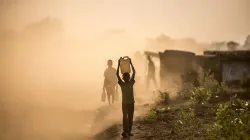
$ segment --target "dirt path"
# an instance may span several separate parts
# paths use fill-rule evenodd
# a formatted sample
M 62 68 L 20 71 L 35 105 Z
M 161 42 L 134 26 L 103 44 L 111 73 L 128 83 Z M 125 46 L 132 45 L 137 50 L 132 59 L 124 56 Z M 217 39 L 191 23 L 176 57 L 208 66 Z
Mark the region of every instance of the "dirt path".
M 50 108 L 43 108 L 33 107 L 29 109 L 25 110 L 15 107 L 14 110 L 22 110 L 22 111 L 17 118 L 15 114 L 9 114 L 8 120 L 5 125 L 6 132 L 3 140 L 14 140 L 19 139 L 21 135 L 25 140 L 44 140 L 42 139 L 51 140 L 120 140 L 121 136 L 120 135 L 122 131 L 122 116 L 121 105 L 120 103 L 113 107 L 106 106 L 102 107 L 97 110 L 87 111 L 77 111 L 66 109 L 48 107 Z M 141 116 L 151 108 L 150 104 L 139 105 L 137 104 L 135 108 L 135 120 L 133 130 L 134 136 L 130 139 L 139 140 L 151 140 L 155 135 L 149 132 L 153 132 L 151 128 L 161 128 L 163 124 L 148 124 L 140 121 Z M 11 134 L 16 134 L 16 132 L 24 132 L 21 134 L 15 136 Z M 180 104 L 176 103 L 172 103 L 176 106 L 180 106 L 181 102 Z M 7 113 L 1 113 L 0 117 Z M 18 125 L 17 121 L 18 122 L 22 122 L 22 124 Z M 20 114 L 23 116 L 20 119 Z M 163 105 L 158 107 L 164 107 Z M 32 123 L 32 119 L 35 119 Z M 11 129 L 15 127 L 15 130 Z
M 155 140 L 162 139 L 158 136 L 159 135 L 153 132 L 158 130 L 156 129 L 161 129 L 166 127 L 167 124 L 164 122 L 160 123 L 152 122 L 147 122 L 141 121 L 142 116 L 140 115 L 143 113 L 138 113 L 140 114 L 139 116 L 137 112 L 145 112 L 149 111 L 152 106 L 148 104 L 144 104 L 146 105 L 140 105 L 136 106 L 135 114 L 137 114 L 134 119 L 133 132 L 134 136 L 126 139 L 129 140 Z M 95 140 L 120 140 L 125 139 L 121 137 L 122 129 L 122 125 L 120 120 L 118 123 L 111 126 L 99 133 L 92 138 Z M 189 102 L 177 100 L 175 101 L 170 102 L 170 105 L 158 105 L 157 108 L 168 108 L 166 107 L 175 108 L 180 108 L 184 106 L 188 106 L 189 104 Z M 170 131 L 166 133 L 171 133 L 171 130 L 167 130 Z M 164 138 L 163 138 L 164 140 L 166 139 Z
M 107 108 L 103 109 L 105 108 L 100 109 L 99 114 L 97 114 L 92 128 L 90 129 L 95 130 L 102 127 L 102 125 L 106 125 L 107 126 L 106 129 L 103 130 L 98 133 L 94 136 L 91 138 L 94 140 L 114 140 L 121 139 L 121 137 L 120 135 L 122 131 L 122 115 L 121 108 L 119 107 L 112 108 L 107 107 Z M 135 108 L 135 118 L 137 118 L 141 116 L 141 112 L 146 112 L 149 108 L 150 107 L 149 104 L 144 104 L 146 105 L 137 105 Z M 119 112 L 118 115 L 120 115 L 118 119 L 114 120 L 111 119 L 108 114 L 116 112 L 116 116 L 118 111 Z M 109 126 L 107 125 L 108 123 L 109 125 Z

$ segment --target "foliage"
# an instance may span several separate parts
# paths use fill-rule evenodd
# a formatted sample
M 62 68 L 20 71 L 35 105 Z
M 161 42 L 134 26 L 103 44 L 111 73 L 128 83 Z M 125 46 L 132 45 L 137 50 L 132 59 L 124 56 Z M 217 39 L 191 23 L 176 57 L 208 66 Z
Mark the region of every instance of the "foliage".
M 204 81 L 203 85 L 202 85 L 198 87 L 193 88 L 191 92 L 191 101 L 194 101 L 195 103 L 202 104 L 210 100 L 211 98 L 211 97 L 228 96 L 228 93 L 231 93 L 230 89 L 225 82 L 220 83 L 215 79 L 213 74 L 211 74 L 211 70 L 210 70 L 205 74 Z
M 207 89 L 207 90 L 211 90 L 209 91 L 214 94 L 215 93 L 221 92 L 220 91 L 221 88 L 219 82 L 215 79 L 213 74 L 211 74 L 211 70 L 210 70 L 206 73 L 205 74 L 203 87 Z
M 192 92 L 191 95 L 191 101 L 192 101 L 197 104 L 203 104 L 209 100 L 211 96 L 211 92 L 210 90 L 203 87 L 195 87 Z
M 155 110 L 150 110 L 152 111 L 149 111 L 146 115 L 145 119 L 148 120 L 152 120 L 150 121 L 154 120 L 157 120 L 157 114 Z
M 245 101 L 234 97 L 228 102 L 223 104 L 220 104 L 217 110 L 216 115 L 216 121 L 212 127 L 208 131 L 208 138 L 211 139 L 220 139 L 235 140 L 246 139 L 250 139 L 250 116 L 249 101 Z
M 220 93 L 231 92 L 232 88 L 231 90 L 226 83 L 227 82 L 221 82 L 219 89 L 219 91 Z
M 166 91 L 162 92 L 163 91 L 158 91 L 157 101 L 158 103 L 162 103 L 167 104 L 169 102 L 170 98 L 170 93 Z
M 196 117 L 195 110 L 192 108 L 184 108 L 186 109 L 182 109 L 176 114 L 176 118 L 172 121 L 171 122 L 171 128 L 173 132 L 174 130 L 174 134 L 178 135 L 182 135 L 183 136 L 176 139 L 197 139 L 198 136 L 200 140 L 201 139 L 205 138 L 206 132 L 205 126 L 204 128 L 203 125 L 205 125 L 202 120 Z
M 188 125 L 192 123 L 193 121 L 194 123 L 195 118 L 195 114 L 193 109 L 191 108 L 187 109 L 189 110 L 181 110 L 178 115 L 183 124 L 187 124 Z
M 178 96 L 184 99 L 190 99 L 190 96 L 194 87 L 194 85 L 192 83 L 188 82 L 187 83 L 183 83 L 181 91 L 178 92 Z
M 214 74 L 211 74 L 211 70 L 210 70 L 205 74 L 203 87 L 210 90 L 213 96 L 214 95 L 220 95 L 225 93 L 230 92 L 231 89 L 227 86 L 226 82 L 224 82 L 224 81 L 220 83 L 215 79 Z
M 234 41 L 231 41 L 227 43 L 227 46 L 229 51 L 233 51 L 237 49 L 237 48 L 240 44 L 239 43 Z
M 179 93 L 178 91 L 179 97 L 186 99 L 192 98 L 191 99 L 191 100 L 196 102 L 197 103 L 202 103 L 208 100 L 209 100 L 212 95 L 217 95 L 221 93 L 226 93 L 223 91 L 228 90 L 226 84 L 224 83 L 221 84 L 215 79 L 213 74 L 211 74 L 211 70 L 209 70 L 205 75 L 204 80 L 202 85 L 198 87 L 196 87 L 191 83 L 187 82 L 183 84 L 182 89 Z

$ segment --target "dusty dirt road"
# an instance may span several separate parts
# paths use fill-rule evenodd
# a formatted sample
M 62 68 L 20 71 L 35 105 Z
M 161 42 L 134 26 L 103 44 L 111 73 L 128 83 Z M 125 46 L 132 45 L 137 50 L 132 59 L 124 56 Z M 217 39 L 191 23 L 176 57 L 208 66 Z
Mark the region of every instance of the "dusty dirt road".
M 107 105 L 102 106 L 96 110 L 92 110 L 88 111 L 86 110 L 80 111 L 57 107 L 42 107 L 29 105 L 25 105 L 19 106 L 17 105 L 12 108 L 8 107 L 9 109 L 1 108 L 1 115 L 0 113 L 1 123 L 0 136 L 1 140 L 97 140 L 107 140 L 120 138 L 120 128 L 122 117 L 121 105 L 122 104 L 118 103 L 114 106 L 110 107 Z M 142 115 L 138 112 L 146 112 L 140 107 L 136 107 L 135 113 L 135 117 Z M 103 136 L 99 137 L 102 132 L 108 132 L 107 138 Z M 145 110 L 148 107 L 144 107 Z M 105 129 L 109 129 L 108 131 Z
M 95 121 L 94 129 L 99 126 L 105 124 L 109 123 L 109 125 L 107 125 L 105 129 L 102 129 L 102 131 L 100 131 L 91 138 L 93 140 L 119 140 L 124 139 L 121 137 L 122 129 L 122 119 L 121 108 L 118 107 L 114 109 L 110 108 L 108 110 L 110 111 L 105 111 L 107 114 L 115 112 L 120 112 L 120 114 L 119 119 L 115 120 L 115 121 L 111 118 L 107 116 L 106 118 L 102 119 L 101 123 L 95 124 L 99 121 Z M 135 121 L 138 117 L 139 118 L 150 109 L 150 105 L 149 104 L 145 104 L 143 105 L 136 105 L 135 110 L 135 114 L 134 119 Z M 141 132 L 139 131 L 141 130 L 137 129 L 138 124 L 136 122 L 134 128 L 133 134 L 134 132 L 135 136 L 136 137 L 126 138 L 132 140 L 136 139 L 135 140 L 139 138 L 140 140 L 140 135 L 137 135 Z M 102 118 L 101 115 L 97 115 L 101 118 L 96 119 L 99 120 Z M 103 114 L 102 112 L 101 114 Z M 124 140 L 126 140 L 125 138 Z
M 121 137 L 122 129 L 121 119 L 116 123 L 110 126 L 94 136 L 92 139 L 95 140 L 159 140 L 157 139 L 161 140 L 162 137 L 158 134 L 153 132 L 158 131 L 157 129 L 164 129 L 168 128 L 168 131 L 171 132 L 171 127 L 169 130 L 169 127 L 166 127 L 166 123 L 162 123 L 148 122 L 142 121 L 145 119 L 142 119 L 147 112 L 153 107 L 154 107 L 154 104 L 145 104 L 143 105 L 137 105 L 135 108 L 135 115 L 134 119 L 133 132 L 134 136 L 126 139 Z M 169 104 L 171 105 L 158 105 L 157 108 L 166 108 L 168 107 L 173 108 L 177 108 L 175 109 L 181 108 L 184 106 L 188 106 L 189 104 L 189 102 L 181 101 L 173 101 Z M 175 114 L 170 113 L 169 116 L 173 115 Z M 174 117 L 173 116 L 170 118 L 174 119 Z

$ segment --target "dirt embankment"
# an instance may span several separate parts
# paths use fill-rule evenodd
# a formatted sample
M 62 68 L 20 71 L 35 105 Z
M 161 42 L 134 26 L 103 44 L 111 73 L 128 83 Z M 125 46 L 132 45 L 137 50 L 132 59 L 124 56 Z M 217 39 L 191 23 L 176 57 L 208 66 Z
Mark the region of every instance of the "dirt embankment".
M 205 104 L 197 105 L 199 104 L 193 105 L 190 101 L 184 100 L 170 100 L 166 106 L 162 104 L 154 106 L 142 106 L 142 108 L 149 110 L 147 114 L 141 114 L 140 116 L 136 116 L 134 120 L 133 130 L 134 136 L 129 139 L 136 140 L 164 140 L 168 139 L 175 140 L 203 140 L 207 139 L 208 134 L 207 130 L 211 128 L 214 124 L 216 117 L 216 110 L 218 106 L 218 103 L 221 103 L 232 100 L 228 97 L 220 96 L 216 98 L 211 98 L 209 102 Z M 119 124 L 113 125 L 108 128 L 95 136 L 93 140 L 119 140 L 123 138 L 121 138 L 122 126 L 120 122 Z M 243 94 L 238 94 L 239 99 L 240 98 L 249 100 L 249 94 L 245 94 L 241 93 Z M 141 109 L 141 108 L 137 106 L 137 111 Z
M 207 128 L 214 122 L 214 114 L 211 114 L 211 111 L 209 110 L 210 106 L 202 106 L 198 107 L 194 110 L 192 110 L 191 105 L 189 101 L 179 100 L 174 100 L 176 101 L 171 101 L 169 105 L 158 105 L 153 107 L 151 106 L 144 106 L 140 108 L 153 109 L 145 114 L 140 116 L 136 116 L 134 120 L 133 131 L 134 136 L 126 139 L 135 140 L 164 140 L 168 139 L 177 140 L 198 140 L 205 139 L 206 133 Z M 101 132 L 96 135 L 93 139 L 96 140 L 119 140 L 124 138 L 121 138 L 122 127 L 121 122 L 117 124 L 113 125 Z

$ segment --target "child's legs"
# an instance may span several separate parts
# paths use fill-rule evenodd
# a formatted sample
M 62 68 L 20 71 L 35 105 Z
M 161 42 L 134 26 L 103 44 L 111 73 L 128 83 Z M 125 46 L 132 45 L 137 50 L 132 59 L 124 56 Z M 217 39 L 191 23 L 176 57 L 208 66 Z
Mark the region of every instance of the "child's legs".
M 111 87 L 110 90 L 112 98 L 112 104 L 114 104 L 116 94 L 115 96 L 115 86 L 113 87 Z
M 128 120 L 129 122 L 128 117 L 128 105 L 126 104 L 122 104 L 123 119 L 123 132 L 129 132 L 129 123 Z
M 109 94 L 107 95 L 108 99 L 108 103 L 111 104 L 110 101 L 110 95 Z
M 114 103 L 114 94 L 115 88 L 111 87 L 106 87 L 106 88 L 108 99 L 109 104 L 111 104 L 111 99 L 109 98 L 112 98 L 112 103 Z
M 128 107 L 128 113 L 129 127 L 129 132 L 131 132 L 133 123 L 134 109 L 134 104 L 129 104 Z

